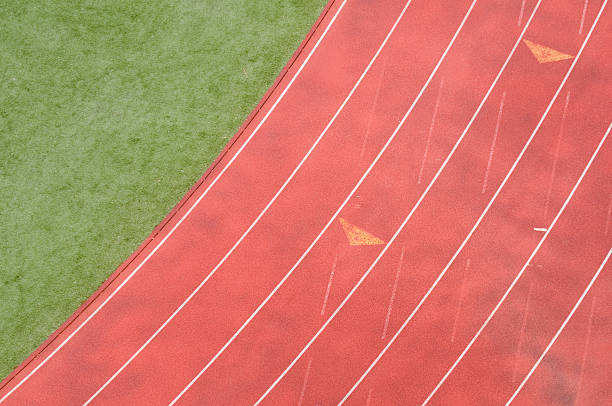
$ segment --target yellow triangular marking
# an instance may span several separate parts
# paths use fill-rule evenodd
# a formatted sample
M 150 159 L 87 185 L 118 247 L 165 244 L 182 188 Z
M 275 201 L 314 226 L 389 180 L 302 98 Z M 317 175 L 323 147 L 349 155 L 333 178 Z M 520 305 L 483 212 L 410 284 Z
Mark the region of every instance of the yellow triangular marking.
M 539 44 L 533 42 L 526 39 L 523 39 L 524 42 L 540 64 L 544 63 L 553 62 L 574 58 L 574 56 L 567 54 L 561 52 L 546 46 Z
M 385 244 L 385 242 L 366 231 L 350 223 L 342 218 L 338 218 L 341 224 L 349 242 L 350 246 L 371 245 L 376 245 Z

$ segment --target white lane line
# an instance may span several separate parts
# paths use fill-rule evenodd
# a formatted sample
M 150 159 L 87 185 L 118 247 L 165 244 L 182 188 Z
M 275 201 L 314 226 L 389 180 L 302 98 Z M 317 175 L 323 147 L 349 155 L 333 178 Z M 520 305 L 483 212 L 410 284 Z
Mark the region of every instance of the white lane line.
M 440 102 L 441 96 L 444 80 L 444 78 L 441 78 L 437 96 L 428 133 L 426 144 L 417 180 L 417 184 L 421 184 L 425 164 L 427 159 L 434 127 L 437 114 Z
M 341 403 L 343 404 L 376 365 L 403 331 L 438 284 L 465 246 L 473 234 L 499 194 L 520 161 L 526 150 L 529 146 L 553 104 L 575 65 L 576 60 L 579 59 L 579 53 L 567 73 L 533 132 L 512 166 L 485 209 L 465 239 L 454 254 L 448 263 L 438 276 L 432 285 L 408 317 L 400 328 L 345 396 Z M 534 16 L 540 5 L 542 0 L 538 0 L 529 19 L 525 25 L 513 49 L 512 54 L 521 41 Z
M 443 54 L 413 102 L 383 147 L 344 201 L 336 211 L 332 217 L 306 250 L 292 267 L 264 300 L 242 325 L 207 364 L 177 396 L 171 404 L 175 403 L 216 360 L 225 350 L 240 334 L 249 324 L 282 286 L 313 248 L 345 207 L 377 163 L 396 136 L 411 113 L 434 77 L 456 39 L 472 10 L 477 0 L 473 0 L 472 4 L 463 20 Z M 402 13 L 404 12 L 410 3 L 408 1 Z
M 458 255 L 467 241 L 466 240 L 452 258 L 451 261 L 440 274 L 432 286 L 408 318 L 392 338 L 373 362 L 340 402 L 340 405 L 344 403 L 379 361 L 388 349 L 397 338 L 430 294 L 444 274 Z M 461 136 L 455 145 L 451 155 L 464 137 L 484 105 L 492 91 L 495 87 L 509 62 L 514 54 L 540 5 L 543 0 L 538 0 L 533 10 L 531 15 L 516 41 L 512 49 L 494 80 Z M 394 239 L 401 231 L 414 211 L 414 209 L 407 217 L 388 244 L 392 243 Z M 434 179 L 438 176 L 448 161 L 448 156 L 447 159 Z M 366 273 L 354 290 L 362 283 L 368 273 Z M 368 272 L 376 265 L 378 258 L 377 258 Z M 483 214 L 475 226 L 476 228 L 479 223 L 484 215 Z M 432 180 L 428 188 L 434 184 Z M 472 233 L 476 229 L 472 228 Z M 350 296 L 344 300 L 350 299 Z
M 405 13 L 412 0 L 408 0 L 392 27 L 365 69 L 349 93 L 326 126 L 303 158 L 266 206 L 248 228 L 204 279 L 166 320 L 128 360 L 97 390 L 85 404 L 86 406 L 117 377 L 159 334 L 193 298 L 231 255 L 265 214 L 291 181 L 315 149 L 344 108 L 355 92 L 371 68 L 386 45 Z
M 381 337 L 381 340 L 385 340 L 386 336 L 389 322 L 393 304 L 395 300 L 399 278 L 401 270 L 403 265 L 403 261 L 405 252 L 405 247 L 402 247 L 399 263 L 397 269 L 393 286 L 385 319 L 384 323 L 383 330 Z
M 589 161 L 564 203 L 552 222 L 548 230 L 541 239 L 526 262 L 487 318 L 465 348 L 460 355 L 423 403 L 423 406 L 427 404 L 453 371 L 473 345 L 505 300 L 524 273 L 526 269 L 541 247 L 554 227 L 560 217 L 563 213 L 582 181 L 607 138 L 612 124 L 611 124 Z
M 561 143 L 567 112 L 567 110 L 570 98 L 570 91 L 568 91 L 566 97 L 561 121 L 555 149 L 550 178 L 546 196 L 544 211 L 544 221 L 546 221 L 548 216 L 548 212 L 556 171 L 559 155 Z
M 255 405 L 260 404 L 265 398 L 283 378 L 308 349 L 337 314 L 371 271 L 376 264 L 389 248 L 398 235 L 400 230 L 398 230 L 392 237 L 383 249 L 375 261 L 357 283 L 338 307 L 322 326 L 316 334 L 300 352 L 296 357 L 259 399 Z M 400 122 L 392 134 L 392 138 L 388 140 L 384 148 L 375 159 L 378 160 L 386 148 L 402 126 L 418 100 L 432 79 L 454 43 L 478 0 L 473 0 L 467 12 L 441 58 L 429 77 L 426 83 L 419 94 L 418 98 L 413 103 Z M 465 133 L 464 133 L 457 142 L 434 177 L 417 202 L 411 211 L 401 227 L 403 227 L 421 203 L 458 147 Z M 341 206 L 334 216 L 338 215 L 343 207 Z M 354 193 L 361 183 L 359 183 L 351 193 Z M 285 278 L 277 287 L 278 289 L 284 282 Z M 347 199 L 344 204 L 348 201 Z
M 18 388 L 25 382 L 45 364 L 84 326 L 111 300 L 115 295 L 142 267 L 159 249 L 190 214 L 237 158 L 263 125 L 298 77 L 336 20 L 348 0 L 343 1 L 325 29 L 297 71 L 274 103 L 250 135 L 227 164 L 209 185 L 195 202 L 155 247 L 131 273 L 126 278 L 84 321 L 53 351 L 16 385 L 0 399 L 1 404 Z
M 378 102 L 379 96 L 386 70 L 387 62 L 389 58 L 388 55 L 383 59 L 382 71 L 379 80 L 373 103 L 371 108 L 370 113 L 366 127 L 366 129 L 361 148 L 359 157 L 358 164 L 361 165 L 370 131 L 373 120 Z
M 532 230 L 540 232 L 546 232 L 547 230 L 547 228 L 540 228 L 536 227 Z
M 542 361 L 556 341 L 582 302 L 601 273 L 609 259 L 612 253 L 612 249 L 610 249 L 595 274 L 566 318 L 549 343 L 534 365 L 508 401 L 507 400 L 506 406 L 510 405 L 533 374 Z
M 520 11 L 518 19 L 518 22 L 517 24 L 520 28 L 522 20 L 524 13 L 525 6 L 526 0 L 522 0 Z
M 460 294 L 459 301 L 453 324 L 451 335 L 451 342 L 454 342 L 455 337 L 459 318 L 462 305 L 464 299 L 465 291 L 465 286 L 469 269 L 470 269 L 471 260 L 468 258 L 465 265 L 464 269 L 464 273 L 460 290 Z
M 485 194 L 487 185 L 495 149 L 497 139 L 499 132 L 499 128 L 500 126 L 504 103 L 506 95 L 505 90 L 502 95 L 495 128 L 494 135 L 491 145 L 488 160 L 482 187 L 481 194 Z
M 574 405 L 579 404 L 580 395 L 586 364 L 587 357 L 592 329 L 592 325 L 594 309 L 595 307 L 596 297 L 594 296 L 592 300 L 587 329 L 586 337 L 583 352 L 581 363 L 580 373 L 574 399 Z
M 523 315 L 517 348 L 515 354 L 515 358 L 512 377 L 512 382 L 516 382 L 517 375 L 518 371 L 518 367 L 519 357 L 522 351 L 522 347 L 524 340 L 524 336 L 528 317 L 529 313 L 529 308 L 533 287 L 533 282 L 530 282 L 528 293 L 523 311 Z
M 334 275 L 337 263 L 338 255 L 337 253 L 334 258 L 330 275 L 326 290 L 324 297 L 323 304 L 320 313 L 321 317 L 322 316 L 324 315 L 328 300 L 330 293 Z
M 308 363 L 301 391 L 298 403 L 298 406 L 301 406 L 303 402 L 304 397 L 306 390 L 308 380 L 310 372 L 312 362 L 312 358 L 310 358 L 308 362 Z
M 581 19 L 578 33 L 579 33 L 580 36 L 582 34 L 585 18 L 586 13 L 588 6 L 588 0 L 585 0 L 583 10 Z
M 605 236 L 607 236 L 609 231 L 610 219 L 611 219 L 612 211 L 612 195 L 611 193 L 607 213 L 605 227 Z

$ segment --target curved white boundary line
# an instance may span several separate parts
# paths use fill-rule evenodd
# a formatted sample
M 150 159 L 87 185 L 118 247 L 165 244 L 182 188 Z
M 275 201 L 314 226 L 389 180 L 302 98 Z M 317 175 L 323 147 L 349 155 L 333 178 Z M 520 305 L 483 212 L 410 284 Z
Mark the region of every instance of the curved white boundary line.
M 583 179 L 608 136 L 610 128 L 603 137 L 584 170 L 565 201 L 563 205 L 551 223 L 548 229 L 535 248 L 504 294 L 496 305 L 480 328 L 460 355 L 423 403 L 422 405 L 426 405 L 446 380 L 472 346 L 498 310 L 501 306 L 529 265 L 552 230 L 572 198 Z
M 521 276 L 550 233 L 571 199 L 607 137 L 610 129 L 608 129 L 586 167 L 555 218 L 550 225 L 540 241 L 508 289 L 472 339 L 458 358 L 422 404 L 426 405 L 459 363 L 488 324 Z M 605 0 L 579 51 L 572 63 L 562 82 L 550 103 L 534 132 L 538 130 L 549 110 L 558 96 L 578 61 L 596 26 L 608 1 L 609 0 Z
M 248 235 L 285 189 L 295 176 L 326 134 L 355 92 L 375 62 L 403 17 L 412 0 L 408 0 L 398 17 L 369 63 L 349 93 L 326 126 L 305 155 L 290 175 L 265 207 L 238 240 L 233 245 L 205 278 L 166 320 L 149 338 L 106 382 L 85 402 L 85 406 L 95 399 L 144 349 L 153 341 L 202 288 L 225 262 Z
M 557 339 L 582 302 L 585 297 L 588 293 L 608 261 L 612 253 L 612 249 L 611 248 L 593 277 L 572 309 L 541 355 L 509 400 L 507 401 L 506 406 L 510 405 L 532 375 Z
M 157 251 L 183 222 L 206 195 L 219 179 L 233 163 L 249 143 L 283 98 L 312 56 L 324 38 L 348 0 L 343 1 L 325 29 L 297 71 L 274 103 L 253 131 L 225 166 L 178 222 L 172 228 L 168 233 L 118 287 L 101 303 L 99 307 L 86 318 L 65 340 L 25 377 L 15 386 L 0 399 L 0 404 L 4 402 L 9 396 L 36 372 L 52 357 L 84 326 L 111 300 L 114 296 L 141 268 Z
M 321 231 L 292 267 L 264 300 L 242 325 L 205 366 L 189 383 L 177 396 L 171 403 L 170 406 L 174 405 L 183 395 L 216 360 L 250 323 L 275 294 L 283 285 L 310 252 L 334 221 L 358 189 L 380 159 L 397 134 L 431 82 L 452 46 L 471 12 L 477 0 L 473 0 L 471 6 L 449 44 L 415 99 L 405 114 L 400 122 L 368 168 L 364 173 L 361 178 Z

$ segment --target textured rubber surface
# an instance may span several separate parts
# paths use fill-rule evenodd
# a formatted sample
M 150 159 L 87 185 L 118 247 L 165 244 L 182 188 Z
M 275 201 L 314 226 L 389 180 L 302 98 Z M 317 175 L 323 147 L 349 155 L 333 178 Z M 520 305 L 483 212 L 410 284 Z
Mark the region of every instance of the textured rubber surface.
M 129 260 L 51 337 L 0 385 L 0 403 L 8 404 L 382 404 L 556 404 L 603 404 L 612 397 L 608 383 L 611 275 L 608 260 L 612 242 L 612 148 L 609 141 L 612 86 L 609 64 L 612 21 L 606 0 L 554 1 L 337 0 L 330 2 L 304 42 L 267 94 L 214 164 Z

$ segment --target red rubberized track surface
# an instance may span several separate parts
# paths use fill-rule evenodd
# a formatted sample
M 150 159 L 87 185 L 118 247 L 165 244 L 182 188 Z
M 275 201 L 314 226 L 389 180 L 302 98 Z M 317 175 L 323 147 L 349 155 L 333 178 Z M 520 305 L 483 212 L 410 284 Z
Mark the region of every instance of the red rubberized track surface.
M 8 405 L 43 404 L 311 405 L 468 404 L 610 404 L 611 270 L 612 223 L 611 56 L 612 15 L 605 0 L 455 0 L 347 0 L 332 0 L 277 81 L 216 162 L 139 249 L 63 326 L 0 385 L 0 403 Z

